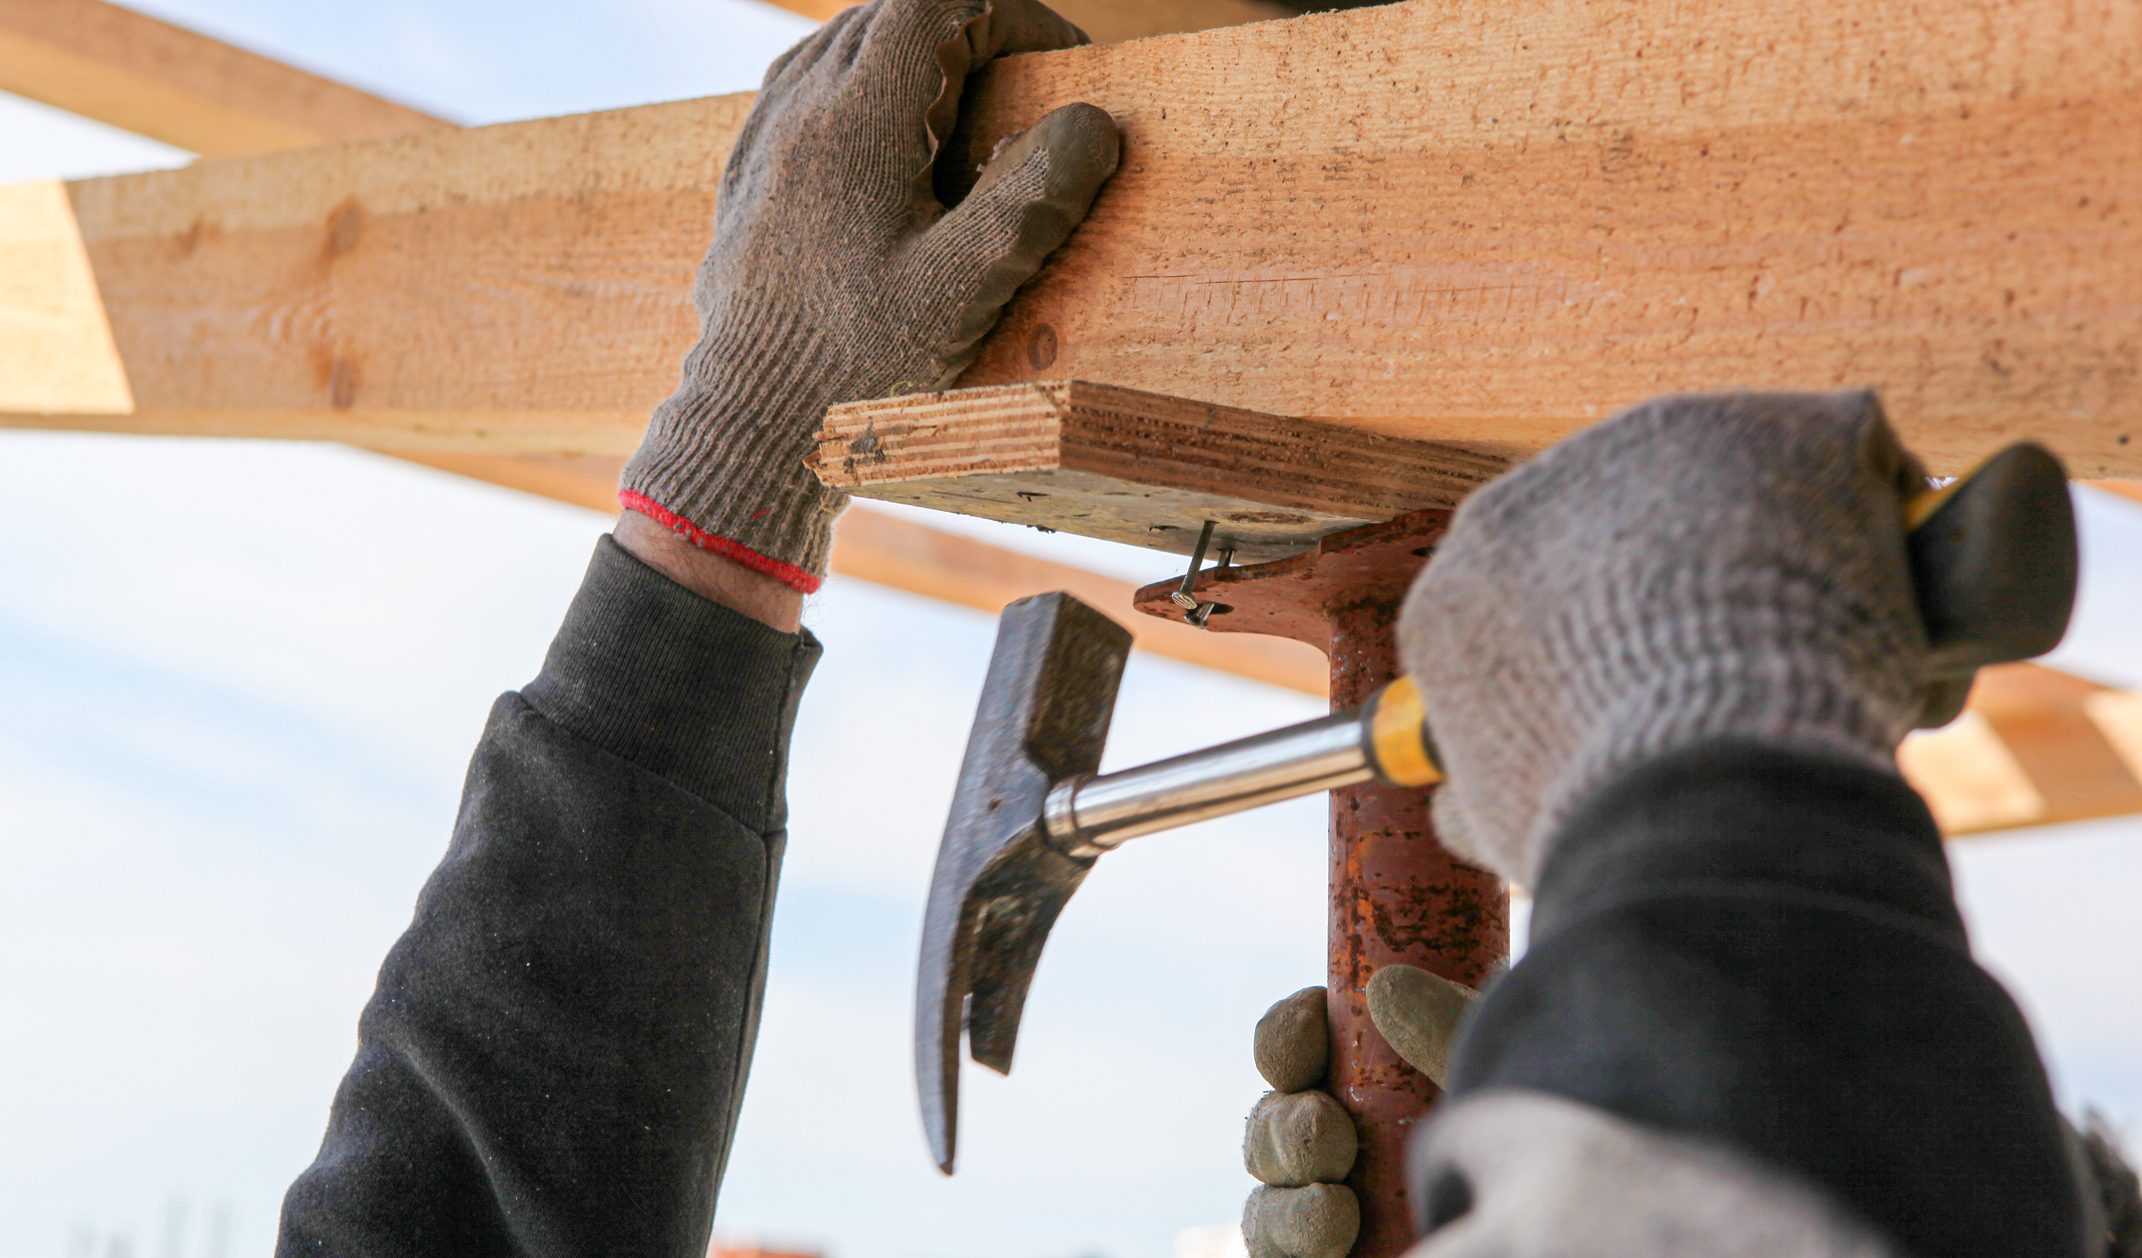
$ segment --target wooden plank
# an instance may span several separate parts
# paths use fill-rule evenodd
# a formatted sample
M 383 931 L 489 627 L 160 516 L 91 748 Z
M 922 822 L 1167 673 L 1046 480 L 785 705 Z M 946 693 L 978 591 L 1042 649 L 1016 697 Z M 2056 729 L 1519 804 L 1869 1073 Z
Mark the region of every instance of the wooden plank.
M 223 155 L 245 154 L 313 144 L 374 138 L 455 124 L 432 115 L 100 0 L 0 0 L 0 88 L 197 153 Z M 583 504 L 594 480 L 606 476 L 614 487 L 615 465 L 593 477 L 573 457 L 426 456 L 406 453 L 398 457 Z M 77 299 L 66 307 L 77 320 L 94 317 L 94 302 Z M 85 275 L 54 291 L 94 292 Z M 31 229 L 12 221 L 5 236 L 21 241 Z M 41 214 L 46 232 L 64 222 L 64 214 Z M 52 256 L 78 265 L 79 250 L 67 247 Z
M 1126 126 L 1126 162 L 1085 227 L 1012 309 L 965 384 L 1076 377 L 1407 436 L 1522 454 L 1622 405 L 1669 389 L 1879 386 L 1907 440 L 1946 473 L 2016 435 L 2046 438 L 2082 476 L 2142 476 L 2142 388 L 2142 5 L 2142 0 L 1894 0 L 1787 12 L 1741 0 L 1691 10 L 1659 0 L 1523 0 L 1486 7 L 1416 2 L 1008 60 L 982 78 L 967 144 L 975 152 L 1057 103 L 1086 98 L 1112 109 Z M 13 424 L 97 421 L 163 430 L 319 424 L 325 412 L 417 446 L 590 452 L 616 446 L 669 386 L 693 328 L 686 298 L 723 154 L 748 102 L 735 97 L 249 158 L 68 186 L 66 197 L 133 401 L 122 413 L 51 387 L 55 358 L 98 352 L 42 333 L 0 351 L 0 409 Z
M 1054 381 L 932 393 L 836 407 L 829 414 L 812 465 L 829 484 L 871 497 L 1187 554 L 1204 520 L 1215 520 L 1214 553 L 1230 547 L 1240 561 L 1255 562 L 1296 553 L 1325 535 L 1418 509 L 1449 506 L 1506 468 L 1506 460 L 1451 447 L 1080 381 Z
M 1300 10 L 1273 0 L 1054 0 L 1051 6 L 1081 28 L 1097 43 L 1113 43 L 1159 35 L 1196 31 L 1295 16 Z M 856 0 L 770 0 L 779 6 L 822 23 L 850 6 Z
M 1315 649 L 1281 639 L 1212 634 L 1130 611 L 1134 584 L 1087 570 L 992 546 L 887 513 L 853 506 L 838 526 L 832 558 L 833 572 L 995 615 L 1013 599 L 1054 590 L 1065 590 L 1106 612 L 1132 631 L 1134 647 L 1158 656 L 1318 696 L 1328 693 L 1328 664 Z
M 1136 650 L 1250 680 L 1320 696 L 1328 692 L 1328 665 L 1315 650 L 1291 641 L 1207 633 L 1131 612 L 1134 584 L 1087 569 L 1052 561 L 856 504 L 838 522 L 830 563 L 833 574 L 996 615 L 1011 601 L 1036 593 L 1065 590 L 1111 615 L 1131 631 Z M 594 456 L 573 460 L 441 455 L 428 461 L 441 470 L 468 476 L 613 514 L 619 461 Z
M 2142 696 L 2116 691 L 2052 669 L 2026 663 L 1985 670 L 1973 692 L 1970 710 L 1954 725 L 1907 739 L 1899 758 L 1908 779 L 1924 794 L 1945 834 L 1964 835 L 2142 812 Z
M 0 0 L 0 86 L 203 153 L 241 153 L 299 143 L 365 138 L 452 124 L 97 0 Z M 1137 647 L 1168 658 L 1319 695 L 1326 689 L 1325 665 L 1311 652 L 1290 643 L 1223 639 L 1128 614 L 1132 585 L 859 507 L 844 519 L 831 563 L 835 573 L 994 613 L 1016 598 L 1053 589 L 1067 589 L 1131 623 Z M 620 459 L 602 455 L 521 456 L 404 452 L 393 457 L 613 514 Z M 0 240 L 40 242 L 47 262 L 63 270 L 46 281 L 48 292 L 73 294 L 63 317 L 85 325 L 71 335 L 96 337 L 99 312 L 85 259 L 64 228 L 69 220 L 58 185 L 47 184 L 42 211 L 0 223 Z M 108 373 L 100 383 L 70 387 L 102 388 L 112 403 L 124 397 L 123 381 Z M 20 211 L 35 201 L 0 200 Z
M 99 0 L 0 0 L 0 88 L 200 154 L 247 154 L 341 140 L 383 137 L 443 124 L 443 119 Z

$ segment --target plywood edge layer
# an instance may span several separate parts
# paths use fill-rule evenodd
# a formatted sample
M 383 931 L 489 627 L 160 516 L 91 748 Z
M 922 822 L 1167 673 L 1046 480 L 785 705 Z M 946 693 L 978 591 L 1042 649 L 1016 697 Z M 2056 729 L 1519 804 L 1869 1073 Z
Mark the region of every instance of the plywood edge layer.
M 1187 554 L 1205 520 L 1215 521 L 1215 549 L 1231 547 L 1239 560 L 1256 561 L 1294 553 L 1329 533 L 1420 509 L 1450 506 L 1506 467 L 1506 459 L 1458 447 L 1085 381 L 1065 380 L 990 386 L 847 404 L 830 410 L 811 464 L 826 484 L 860 495 Z

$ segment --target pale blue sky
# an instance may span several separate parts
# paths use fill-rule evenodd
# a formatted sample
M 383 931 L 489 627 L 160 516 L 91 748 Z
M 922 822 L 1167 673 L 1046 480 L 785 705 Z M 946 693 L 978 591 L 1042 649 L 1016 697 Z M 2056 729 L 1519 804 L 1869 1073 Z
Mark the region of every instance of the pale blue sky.
M 309 1159 L 375 968 L 444 843 L 466 754 L 494 695 L 531 675 L 603 518 L 353 452 L 280 445 L 0 434 L 0 846 L 12 868 L 0 891 L 0 1253 L 30 1258 L 112 1251 L 198 1258 L 220 1226 L 230 1255 L 266 1251 L 282 1184 Z M 837 580 L 807 616 L 830 649 L 799 728 L 792 844 L 779 907 L 765 1027 L 717 1230 L 729 1236 L 822 1246 L 842 1258 L 1161 1258 L 1182 1229 L 1230 1220 L 1247 1185 L 1236 1160 L 1241 1116 L 1260 1089 L 1246 1055 L 1249 1028 L 1268 1001 L 1321 977 L 1324 810 L 1310 801 L 1137 844 L 1106 862 L 1067 914 L 1041 967 L 1013 1080 L 970 1077 L 961 1176 L 946 1181 L 929 1165 L 914 1112 L 908 1041 L 914 951 L 927 875 L 993 627 L 987 617 Z M 472 122 L 748 88 L 804 23 L 746 0 L 641 0 L 604 4 L 409 3 L 328 6 L 273 0 L 157 0 L 143 8 Z M 2142 1124 L 2141 1005 L 2126 971 L 2141 949 L 2142 825 L 2114 822 L 1959 846 L 1960 873 L 1982 953 L 2014 984 L 2047 1044 L 2064 1092 Z M 1129 677 L 1111 758 L 1120 764 L 1311 714 L 1309 699 L 1144 660 Z M 2142 511 L 2093 505 L 2083 628 L 2069 661 L 2111 681 L 2142 685 Z M 159 147 L 0 96 L 0 180 L 126 169 L 180 160 Z M 1166 574 L 1155 555 L 974 525 L 1001 539 L 1150 579 Z

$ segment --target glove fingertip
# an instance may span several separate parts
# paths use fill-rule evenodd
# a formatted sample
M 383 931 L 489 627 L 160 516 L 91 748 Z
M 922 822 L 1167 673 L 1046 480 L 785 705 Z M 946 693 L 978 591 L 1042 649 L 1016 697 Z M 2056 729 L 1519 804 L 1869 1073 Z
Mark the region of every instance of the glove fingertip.
M 1246 1202 L 1242 1224 L 1246 1248 L 1251 1258 L 1342 1258 L 1351 1249 L 1360 1227 L 1359 1202 L 1352 1190 L 1341 1184 L 1314 1184 L 1298 1188 L 1258 1187 Z
M 1027 131 L 1000 146 L 967 196 L 929 230 L 937 247 L 924 251 L 933 271 L 948 258 L 959 270 L 980 264 L 942 347 L 946 363 L 962 367 L 979 341 L 994 325 L 1004 306 L 1078 226 L 1120 158 L 1120 141 L 1113 118 L 1096 106 L 1073 103 L 1051 112 Z
M 1253 1055 L 1258 1072 L 1272 1088 L 1280 1092 L 1300 1092 L 1320 1085 L 1328 1068 L 1329 1043 L 1325 988 L 1308 986 L 1274 1003 L 1258 1021 L 1254 1035 Z
M 1451 1048 L 1460 1023 L 1478 995 L 1470 988 L 1411 965 L 1386 965 L 1372 975 L 1365 994 L 1372 1023 L 1393 1049 L 1439 1088 L 1446 1086 Z

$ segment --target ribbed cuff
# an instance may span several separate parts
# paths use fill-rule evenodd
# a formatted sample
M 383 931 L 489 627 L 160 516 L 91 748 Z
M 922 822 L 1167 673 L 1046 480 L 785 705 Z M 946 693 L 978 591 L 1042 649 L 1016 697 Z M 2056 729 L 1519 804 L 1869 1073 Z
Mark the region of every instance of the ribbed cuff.
M 797 704 L 822 649 L 809 632 L 786 634 L 688 590 L 632 557 L 607 536 L 600 539 L 583 582 L 535 680 L 520 693 L 544 717 L 589 743 L 690 791 L 762 834 L 785 826 L 785 770 Z
M 796 323 L 770 322 L 735 331 L 710 332 L 688 359 L 681 388 L 657 408 L 644 440 L 623 471 L 620 504 L 648 515 L 702 547 L 780 579 L 805 593 L 813 592 L 826 571 L 833 524 L 848 497 L 824 485 L 806 465 L 829 400 L 839 395 L 833 358 L 819 342 L 816 330 Z

